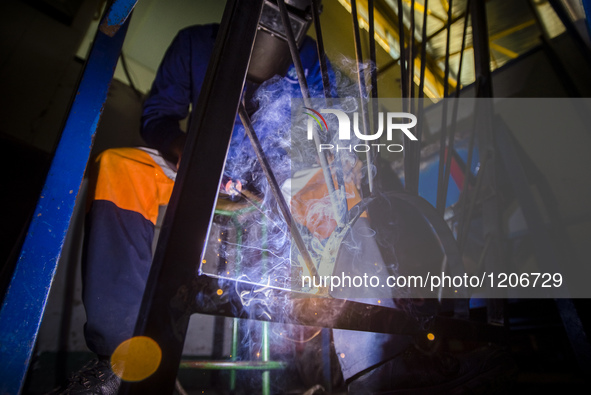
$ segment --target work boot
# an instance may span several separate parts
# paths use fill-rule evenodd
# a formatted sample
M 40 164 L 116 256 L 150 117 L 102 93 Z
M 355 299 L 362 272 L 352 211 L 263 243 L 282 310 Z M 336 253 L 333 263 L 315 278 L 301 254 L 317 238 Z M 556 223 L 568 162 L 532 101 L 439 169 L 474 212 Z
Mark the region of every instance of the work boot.
M 117 393 L 120 385 L 120 378 L 114 374 L 111 368 L 109 359 L 94 359 L 89 362 L 71 377 L 68 383 L 65 387 L 61 387 L 54 390 L 46 395 L 76 395 L 80 394 L 91 395 L 113 395 Z
M 487 347 L 462 354 L 454 354 L 439 352 L 428 354 L 412 346 L 397 357 L 362 375 L 349 383 L 349 394 L 411 394 L 415 395 L 424 394 L 496 394 L 503 390 L 517 371 L 516 365 L 507 353 Z

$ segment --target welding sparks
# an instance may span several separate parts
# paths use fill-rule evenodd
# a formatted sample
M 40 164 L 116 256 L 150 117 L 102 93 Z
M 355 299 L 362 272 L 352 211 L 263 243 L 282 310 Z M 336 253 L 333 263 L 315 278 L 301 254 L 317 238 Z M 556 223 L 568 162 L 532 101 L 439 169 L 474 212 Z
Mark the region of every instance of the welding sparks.
M 225 188 L 225 192 L 229 195 L 231 200 L 234 201 L 239 200 L 242 194 L 242 184 L 240 180 L 235 181 L 230 180 L 226 183 Z

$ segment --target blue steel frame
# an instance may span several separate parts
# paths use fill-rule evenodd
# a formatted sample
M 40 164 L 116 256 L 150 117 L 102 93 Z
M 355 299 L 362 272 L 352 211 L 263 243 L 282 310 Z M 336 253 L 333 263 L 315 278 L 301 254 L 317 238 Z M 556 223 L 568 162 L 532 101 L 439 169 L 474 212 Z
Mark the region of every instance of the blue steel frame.
M 54 276 L 92 146 L 93 138 L 97 128 L 127 29 L 129 16 L 137 0 L 115 0 L 110 6 L 97 33 L 66 123 L 41 194 L 0 312 L 0 394 L 16 394 L 21 391 L 24 382 Z

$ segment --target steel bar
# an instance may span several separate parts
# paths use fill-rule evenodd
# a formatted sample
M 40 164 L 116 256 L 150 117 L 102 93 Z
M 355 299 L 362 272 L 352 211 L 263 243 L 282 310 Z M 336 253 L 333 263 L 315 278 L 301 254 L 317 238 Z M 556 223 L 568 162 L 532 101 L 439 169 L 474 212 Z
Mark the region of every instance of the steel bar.
M 320 13 L 319 9 L 320 5 L 319 0 L 312 0 L 312 7 L 313 21 L 316 35 L 316 39 L 318 56 L 322 77 L 324 93 L 325 98 L 330 105 L 333 94 L 333 89 L 331 85 L 330 78 L 328 71 L 328 61 L 324 47 L 324 45 L 320 20 Z M 344 190 L 345 186 L 341 156 L 340 150 L 335 153 L 334 168 L 339 190 Z M 341 207 L 347 207 L 346 202 L 346 197 L 342 197 L 343 201 L 340 203 Z
M 317 277 L 318 273 L 316 267 L 311 258 L 304 241 L 294 221 L 286 201 L 282 193 L 279 185 L 275 178 L 272 170 L 267 160 L 257 136 L 249 116 L 243 104 L 240 104 L 239 111 L 239 115 L 256 154 L 258 160 L 269 183 L 272 193 L 276 200 L 290 233 L 293 238 L 296 245 L 302 256 L 311 276 Z
M 0 360 L 2 364 L 0 371 L 0 394 L 18 394 L 24 382 L 52 283 L 80 189 L 95 134 L 107 96 L 108 90 L 127 30 L 129 18 L 124 18 L 122 24 L 111 37 L 99 31 L 96 36 L 66 122 L 25 239 L 0 311 Z M 121 7 L 131 9 L 136 1 L 120 0 L 112 3 L 104 18 L 112 14 L 111 9 Z
M 261 356 L 263 362 L 269 362 L 270 360 L 269 326 L 269 322 L 262 322 L 262 331 L 261 335 L 262 343 L 261 347 L 262 349 Z M 262 230 L 261 234 L 263 243 L 262 244 L 262 250 L 263 276 L 266 276 L 268 272 L 268 243 L 267 245 L 268 235 L 266 223 L 262 223 Z M 262 373 L 262 395 L 271 395 L 271 379 L 269 370 L 264 370 Z M 244 107 L 241 103 L 241 109 L 244 115 L 248 116 Z M 253 128 L 251 131 L 256 140 L 256 135 Z M 253 142 L 252 138 L 250 142 Z
M 291 25 L 289 21 L 289 16 L 284 0 L 278 0 L 277 2 L 285 32 L 293 63 L 297 74 L 299 84 L 304 102 L 307 107 L 311 107 L 309 89 L 306 78 L 304 69 L 299 55 L 299 51 Z
M 318 56 L 322 78 L 325 99 L 326 97 L 328 99 L 333 97 L 328 70 L 328 62 L 324 47 L 321 23 L 320 24 L 319 0 L 312 0 L 312 11 L 314 27 L 316 35 L 316 40 L 317 46 Z
M 427 14 L 429 0 L 424 0 L 425 2 L 424 4 L 425 12 L 423 15 L 423 19 L 421 35 L 421 65 L 419 79 L 419 90 L 418 95 L 419 99 L 424 98 L 424 86 L 426 67 L 426 51 L 428 42 L 427 37 L 427 30 L 428 12 Z M 419 142 L 422 139 L 418 138 Z
M 290 22 L 286 6 L 284 0 L 277 0 L 277 4 L 279 8 L 280 13 L 292 59 L 297 75 L 304 103 L 306 107 L 312 107 L 307 81 L 300 57 L 299 52 Z M 338 227 L 343 227 L 347 209 L 346 200 L 343 205 L 344 198 L 340 200 L 336 193 L 334 183 L 326 155 L 318 149 L 321 143 L 315 126 L 313 129 L 313 139 L 319 153 L 318 157 L 322 169 L 325 182 L 327 186 L 332 207 Z
M 472 20 L 472 30 L 474 53 L 474 57 L 476 97 L 481 98 L 488 98 L 493 97 L 492 80 L 490 66 L 490 53 L 487 21 L 485 5 L 478 1 L 472 4 L 470 11 Z
M 202 361 L 182 360 L 179 366 L 181 368 L 209 370 L 229 370 L 234 371 L 238 370 L 243 371 L 250 371 L 254 370 L 258 371 L 273 370 L 278 370 L 285 369 L 288 363 L 276 361 L 210 361 L 206 360 Z
M 272 365 L 274 361 L 270 361 L 270 355 L 269 332 L 269 322 L 262 322 L 262 362 Z M 269 369 L 265 369 L 262 373 L 262 395 L 271 395 L 271 388 L 270 373 Z
M 404 112 L 410 111 L 409 103 L 406 99 L 410 97 L 410 91 L 411 87 L 408 84 L 409 62 L 407 59 L 407 55 L 404 28 L 404 20 L 402 0 L 398 0 L 398 18 L 399 36 L 401 79 L 402 107 Z M 403 153 L 404 171 L 404 186 L 405 190 L 411 193 L 415 188 L 418 192 L 418 171 L 412 167 L 413 147 L 411 144 L 411 140 L 405 135 L 403 138 L 403 145 L 404 149 Z M 413 45 L 412 41 L 409 46 Z
M 447 197 L 451 167 L 451 159 L 454 151 L 455 139 L 455 134 L 457 123 L 458 110 L 459 110 L 460 84 L 464 51 L 466 40 L 467 30 L 469 15 L 470 0 L 467 0 L 462 39 L 460 56 L 457 75 L 457 82 L 455 93 L 455 98 L 451 124 L 451 129 L 449 133 L 445 158 L 444 175 L 442 180 L 443 184 L 441 197 L 442 201 L 442 207 L 446 208 L 447 202 Z M 471 170 L 467 167 L 466 172 L 466 178 Z
M 372 99 L 378 99 L 378 91 L 377 76 L 378 78 L 377 67 L 376 49 L 375 40 L 375 29 L 374 6 L 374 0 L 368 0 L 368 8 L 369 30 L 369 49 L 371 65 L 370 73 L 371 75 L 371 95 Z
M 426 32 L 427 34 L 428 8 L 428 0 L 425 0 L 424 6 L 425 10 L 423 17 L 423 21 L 421 35 L 421 64 L 419 76 L 418 104 L 417 115 L 418 122 L 417 129 L 416 154 L 411 164 L 413 171 L 417 173 L 417 195 L 418 193 L 418 187 L 420 179 L 420 171 L 421 151 L 423 128 L 424 97 L 425 95 L 424 90 L 425 78 L 427 59 L 426 60 L 427 55 L 426 51 L 427 47 Z
M 477 137 L 478 151 L 482 155 L 486 152 L 488 156 L 488 164 L 482 173 L 482 234 L 485 238 L 490 235 L 491 240 L 488 254 L 484 258 L 485 267 L 487 272 L 496 271 L 507 272 L 507 262 L 504 258 L 501 240 L 502 236 L 502 228 L 500 210 L 500 198 L 497 192 L 497 162 L 492 125 L 493 104 L 492 100 L 476 101 L 475 116 L 478 120 Z M 477 98 L 493 98 L 493 93 L 491 64 L 486 7 L 486 3 L 479 1 L 473 1 L 470 8 L 474 49 L 475 92 Z M 487 303 L 487 317 L 489 323 L 506 324 L 504 304 L 498 300 L 490 299 Z M 503 290 L 496 289 L 492 291 L 500 292 Z
M 404 156 L 405 174 L 405 190 L 414 195 L 418 195 L 419 187 L 419 178 L 420 148 L 420 141 L 422 137 L 417 137 L 418 141 L 411 144 L 409 141 L 405 148 Z M 411 0 L 410 17 L 410 35 L 408 53 L 408 65 L 407 80 L 408 96 L 404 99 L 406 103 L 405 107 L 407 112 L 415 113 L 414 105 L 415 107 L 414 70 L 415 48 L 415 0 Z
M 351 13 L 352 17 L 355 48 L 357 71 L 360 104 L 363 129 L 363 133 L 368 136 L 369 132 L 369 125 L 368 112 L 366 104 L 366 100 L 368 95 L 365 80 L 365 75 L 362 64 L 363 64 L 363 58 L 361 44 L 359 24 L 357 10 L 356 0 L 351 0 Z M 374 193 L 374 182 L 373 159 L 373 150 L 371 149 L 366 152 L 366 165 L 370 195 Z
M 448 103 L 447 99 L 449 95 L 449 72 L 450 44 L 452 19 L 453 15 L 452 11 L 453 7 L 453 0 L 449 0 L 447 18 L 447 28 L 445 52 L 444 78 L 443 109 L 442 120 L 440 132 L 439 160 L 437 190 L 436 207 L 442 216 L 445 210 L 444 183 L 444 167 L 446 152 L 447 128 L 448 130 L 447 121 Z
M 446 55 L 445 57 L 444 76 L 445 74 L 444 81 L 444 98 L 448 97 L 449 93 L 449 73 L 450 65 L 449 67 L 450 50 L 451 30 L 453 15 L 453 0 L 449 0 L 448 9 L 446 31 L 446 47 L 445 51 Z
M 374 0 L 368 0 L 369 39 L 370 72 L 371 88 L 371 120 L 372 130 L 376 130 L 378 125 L 379 108 L 378 107 L 378 71 L 376 50 L 375 29 L 375 11 Z M 372 164 L 379 160 L 378 156 L 380 154 L 372 151 Z
M 239 322 L 240 322 L 238 318 L 232 318 L 233 322 L 232 323 L 232 336 L 231 353 L 230 357 L 232 361 L 236 362 L 238 357 L 239 332 Z M 236 373 L 233 369 L 230 373 L 230 391 L 234 391 L 236 387 Z
M 410 34 L 408 52 L 408 73 L 407 77 L 408 79 L 407 83 L 409 91 L 409 109 L 411 113 L 413 112 L 411 107 L 412 103 L 412 99 L 414 96 L 414 63 L 415 53 L 414 49 L 415 37 L 415 0 L 411 0 L 410 15 Z
M 406 53 L 406 49 L 404 29 L 404 24 L 403 11 L 402 0 L 398 0 L 398 17 L 399 37 L 399 41 L 401 77 L 401 83 L 402 97 L 404 98 L 408 97 L 407 84 L 406 86 L 407 77 L 406 79 L 407 70 Z
M 460 56 L 457 75 L 456 77 L 457 81 L 455 93 L 455 97 L 458 98 L 460 97 L 461 87 L 461 76 L 463 67 L 464 53 L 466 47 L 467 35 L 467 30 L 469 18 L 470 10 L 470 6 L 471 0 L 467 0 L 466 4 L 466 8 L 464 22 L 464 26 L 463 30 L 461 47 L 460 52 Z
M 191 311 L 190 303 L 202 290 L 192 287 L 199 261 L 204 251 L 210 223 L 214 210 L 225 158 L 244 86 L 246 73 L 262 7 L 263 0 L 228 0 L 199 98 L 193 112 L 183 156 L 162 228 L 146 287 L 135 330 L 135 335 L 151 337 L 162 350 L 161 362 L 156 372 L 142 382 L 123 382 L 119 393 L 148 394 L 165 394 L 173 391 Z

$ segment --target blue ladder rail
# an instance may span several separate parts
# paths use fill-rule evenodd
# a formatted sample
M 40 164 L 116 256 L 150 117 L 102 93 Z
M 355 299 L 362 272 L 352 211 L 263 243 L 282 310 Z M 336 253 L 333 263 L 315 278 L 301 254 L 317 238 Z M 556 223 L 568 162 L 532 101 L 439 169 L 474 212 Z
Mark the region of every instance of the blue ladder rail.
M 22 389 L 43 315 L 50 289 L 71 219 L 75 203 L 83 178 L 95 134 L 129 23 L 129 15 L 138 0 L 115 0 L 105 14 L 96 36 L 74 100 L 27 234 L 0 312 L 0 394 L 18 394 Z

